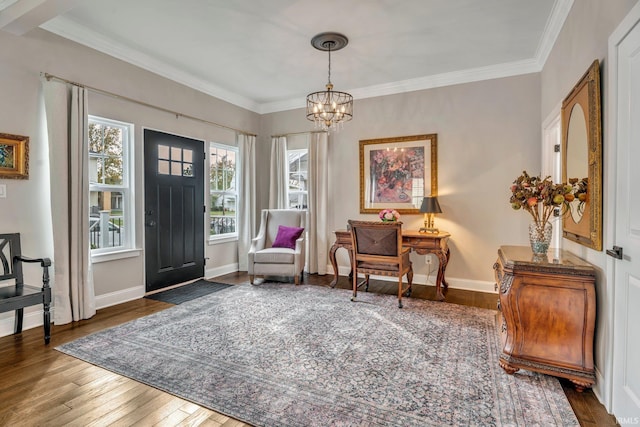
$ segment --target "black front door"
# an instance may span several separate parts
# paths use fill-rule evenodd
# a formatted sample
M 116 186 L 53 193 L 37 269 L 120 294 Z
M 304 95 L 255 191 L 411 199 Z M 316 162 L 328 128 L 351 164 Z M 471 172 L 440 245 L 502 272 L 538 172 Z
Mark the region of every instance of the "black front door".
M 204 276 L 204 142 L 151 130 L 144 130 L 145 193 L 145 252 L 146 286 L 147 292 Z

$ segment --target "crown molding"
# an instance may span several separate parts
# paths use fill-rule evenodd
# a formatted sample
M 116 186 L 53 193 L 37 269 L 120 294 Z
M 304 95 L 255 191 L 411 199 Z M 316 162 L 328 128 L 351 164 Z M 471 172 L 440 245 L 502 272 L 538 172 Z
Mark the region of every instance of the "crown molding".
M 59 17 L 40 26 L 42 28 L 57 35 L 101 52 L 176 82 L 235 105 L 257 113 L 259 112 L 259 104 L 252 100 L 214 85 L 166 63 L 157 60 L 150 56 L 122 45 L 117 44 L 84 26 L 63 16 Z
M 212 84 L 187 72 L 129 48 L 121 44 L 117 44 L 75 21 L 60 16 L 53 20 L 41 25 L 43 29 L 134 65 L 237 106 L 259 114 L 265 114 L 301 108 L 305 108 L 306 104 L 304 97 L 265 103 L 260 103 Z M 573 4 L 574 0 L 556 0 L 534 57 L 529 59 L 451 72 L 347 90 L 356 100 L 391 95 L 454 85 L 539 72 L 541 71 L 554 45 Z
M 533 73 L 541 71 L 537 62 L 534 58 L 520 61 L 439 74 L 401 81 L 347 90 L 356 100 L 384 96 L 429 89 L 453 85 Z M 294 99 L 290 100 L 261 104 L 259 113 L 264 114 L 300 108 L 304 108 L 306 104 L 304 99 Z
M 540 43 L 536 52 L 535 58 L 538 63 L 540 71 L 542 70 L 555 43 L 561 31 L 565 21 L 572 7 L 574 0 L 556 0 L 551 13 L 545 27 Z

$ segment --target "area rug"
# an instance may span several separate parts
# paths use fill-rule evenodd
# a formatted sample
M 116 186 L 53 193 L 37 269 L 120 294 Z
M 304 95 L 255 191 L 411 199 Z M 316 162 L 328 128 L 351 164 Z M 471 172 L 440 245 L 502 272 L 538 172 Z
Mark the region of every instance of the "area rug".
M 239 285 L 74 341 L 56 348 L 61 351 L 256 426 L 530 426 L 579 425 L 557 379 L 523 370 L 510 377 L 498 366 L 499 338 L 495 311 L 416 299 L 406 298 L 404 309 L 398 309 L 396 299 L 392 296 L 361 292 L 356 303 L 350 301 L 350 291 L 320 287 L 269 283 L 258 286 Z
M 174 304 L 180 304 L 209 294 L 233 286 L 228 284 L 214 282 L 203 279 L 192 282 L 192 283 L 171 289 L 146 296 L 145 298 L 161 301 Z

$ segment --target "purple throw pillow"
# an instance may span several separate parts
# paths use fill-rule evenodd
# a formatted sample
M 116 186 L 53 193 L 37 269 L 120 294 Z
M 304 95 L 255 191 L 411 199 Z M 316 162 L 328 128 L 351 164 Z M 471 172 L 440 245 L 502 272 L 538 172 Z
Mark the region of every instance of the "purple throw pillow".
M 281 226 L 278 227 L 278 232 L 274 241 L 271 247 L 275 247 L 295 249 L 295 244 L 296 240 L 300 237 L 305 228 Z

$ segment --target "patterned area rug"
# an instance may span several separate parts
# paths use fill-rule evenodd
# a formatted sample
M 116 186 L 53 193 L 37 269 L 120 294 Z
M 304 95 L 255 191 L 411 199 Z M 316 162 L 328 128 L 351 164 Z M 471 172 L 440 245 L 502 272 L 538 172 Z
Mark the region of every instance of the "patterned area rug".
M 398 309 L 395 297 L 362 292 L 358 294 L 359 302 L 350 302 L 350 291 L 311 286 L 266 283 L 260 286 L 242 285 L 233 287 L 58 347 L 63 352 L 257 426 L 439 426 L 462 425 L 487 426 L 579 425 L 557 379 L 523 370 L 510 377 L 498 366 L 499 338 L 495 311 L 408 298 L 403 309 Z
M 226 284 L 208 281 L 209 280 L 201 279 L 192 283 L 146 296 L 145 298 L 161 301 L 174 304 L 180 304 L 229 287 L 234 285 Z

